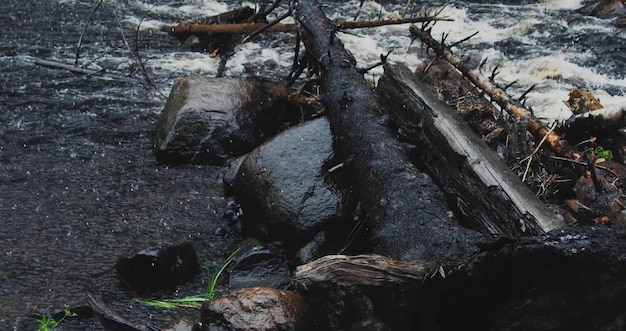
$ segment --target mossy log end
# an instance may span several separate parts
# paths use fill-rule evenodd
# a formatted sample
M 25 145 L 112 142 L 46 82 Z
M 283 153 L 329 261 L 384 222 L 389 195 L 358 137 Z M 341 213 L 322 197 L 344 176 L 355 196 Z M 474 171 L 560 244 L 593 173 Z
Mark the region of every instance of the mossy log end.
M 564 223 L 559 219 L 507 168 L 505 163 L 466 125 L 456 111 L 443 103 L 404 65 L 386 65 L 384 74 L 379 81 L 377 90 L 385 112 L 411 142 L 419 147 L 421 162 L 429 174 L 434 177 L 452 201 L 456 201 L 457 210 L 461 212 L 471 227 L 489 235 L 503 235 L 515 237 L 523 235 L 535 235 L 562 227 Z

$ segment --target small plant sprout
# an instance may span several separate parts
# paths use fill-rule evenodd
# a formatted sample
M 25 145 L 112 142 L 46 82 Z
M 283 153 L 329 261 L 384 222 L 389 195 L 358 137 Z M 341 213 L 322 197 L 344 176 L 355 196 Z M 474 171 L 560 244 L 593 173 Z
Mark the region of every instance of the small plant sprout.
M 226 268 L 235 258 L 240 252 L 242 248 L 238 248 L 230 254 L 222 263 L 215 273 L 212 276 L 207 265 L 208 288 L 206 293 L 177 299 L 149 300 L 148 301 L 140 300 L 143 304 L 151 306 L 170 309 L 173 308 L 183 307 L 192 308 L 200 308 L 203 303 L 214 298 L 215 294 L 215 288 L 218 281 L 223 272 Z
M 215 287 L 222 273 L 225 269 L 234 259 L 238 255 L 241 250 L 241 246 L 234 251 L 227 257 L 213 276 L 211 277 L 210 273 L 207 267 L 207 272 L 209 279 L 208 285 L 207 296 L 209 300 L 213 299 L 215 295 Z
M 58 329 L 59 324 L 69 317 L 74 317 L 79 316 L 70 310 L 69 305 L 64 305 L 64 314 L 62 318 L 57 321 L 57 320 L 44 314 L 39 321 L 38 331 L 54 331 Z

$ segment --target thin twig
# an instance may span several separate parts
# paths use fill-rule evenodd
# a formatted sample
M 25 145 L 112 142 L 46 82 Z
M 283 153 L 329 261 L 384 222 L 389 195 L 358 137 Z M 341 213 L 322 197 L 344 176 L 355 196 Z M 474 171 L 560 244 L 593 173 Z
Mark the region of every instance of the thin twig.
M 462 43 L 472 38 L 478 34 L 479 32 L 477 31 L 472 34 L 454 43 L 447 47 L 451 49 L 453 47 L 457 46 Z
M 356 21 L 358 17 L 359 16 L 365 1 L 366 0 L 361 0 L 361 1 L 354 18 L 353 20 Z
M 527 159 L 528 160 L 524 174 L 522 179 L 522 183 L 526 181 L 526 177 L 530 167 L 530 165 L 534 157 L 538 152 L 542 145 L 546 140 L 550 133 L 556 128 L 558 122 L 554 122 L 552 126 L 549 129 L 548 133 L 542 137 L 542 138 L 540 142 L 535 149 L 530 155 L 520 162 L 522 162 Z
M 78 40 L 77 45 L 74 65 L 78 67 L 78 63 L 80 52 L 80 50 L 84 36 L 89 25 L 95 13 L 103 1 L 104 0 L 99 0 L 93 9 L 85 24 Z
M 412 0 L 407 0 L 407 2 L 405 6 L 402 14 L 401 17 L 404 18 L 408 10 L 409 6 L 411 6 Z
M 162 98 L 167 98 L 157 87 L 153 80 L 152 80 L 148 74 L 144 61 L 142 61 L 139 50 L 140 30 L 141 25 L 143 21 L 147 15 L 152 9 L 154 5 L 144 13 L 140 19 L 136 29 L 135 40 L 135 45 L 134 52 L 129 50 L 131 54 L 131 58 L 134 58 L 139 67 L 140 71 L 144 77 L 146 84 L 159 94 Z M 120 28 L 122 31 L 121 22 L 120 24 Z M 122 34 L 123 37 L 123 31 Z
M 533 84 L 525 91 L 520 96 L 517 100 L 520 101 L 524 99 L 530 91 L 531 92 L 536 86 L 536 84 Z
M 254 31 L 242 39 L 241 44 L 245 43 L 255 36 L 269 29 L 277 24 L 291 15 L 291 14 L 290 10 L 279 17 L 275 20 L 269 23 Z
M 564 161 L 576 164 L 587 167 L 589 163 L 564 157 L 554 156 L 550 156 L 551 159 L 560 161 Z M 620 177 L 618 173 L 612 169 L 608 168 L 609 167 L 601 166 L 596 164 L 596 168 L 609 172 L 617 178 L 619 178 Z

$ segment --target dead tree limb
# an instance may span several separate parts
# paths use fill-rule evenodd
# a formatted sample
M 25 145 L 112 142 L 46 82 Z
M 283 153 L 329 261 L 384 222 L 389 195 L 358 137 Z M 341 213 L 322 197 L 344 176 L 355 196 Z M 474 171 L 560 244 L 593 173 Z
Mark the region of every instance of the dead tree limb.
M 232 24 L 182 24 L 175 26 L 164 26 L 160 29 L 171 34 L 188 33 L 206 33 L 211 34 L 216 33 L 249 34 L 265 27 L 267 23 L 234 23 Z M 352 29 L 378 27 L 381 26 L 402 24 L 423 22 L 435 20 L 442 20 L 451 21 L 447 18 L 425 17 L 416 17 L 405 19 L 395 19 L 353 22 L 349 21 L 335 23 L 338 30 L 347 29 Z M 285 24 L 277 23 L 266 29 L 264 32 L 293 32 L 297 29 L 296 24 Z
M 456 111 L 443 103 L 404 65 L 385 65 L 385 74 L 380 78 L 377 89 L 384 110 L 402 131 L 405 138 L 418 146 L 424 166 L 440 185 L 451 200 L 456 202 L 458 209 L 473 228 L 490 235 L 505 235 L 515 237 L 522 235 L 535 235 L 565 226 L 506 166 L 488 146 L 465 124 Z
M 341 171 L 346 171 L 346 178 L 355 195 L 360 201 L 363 212 L 361 216 L 370 232 L 371 247 L 374 253 L 405 260 L 427 259 L 434 261 L 457 260 L 475 251 L 474 243 L 484 238 L 479 233 L 460 226 L 455 219 L 448 216 L 448 208 L 443 202 L 442 193 L 428 188 L 429 179 L 411 163 L 405 145 L 399 142 L 386 126 L 380 124 L 380 105 L 377 97 L 356 67 L 356 60 L 344 47 L 340 39 L 336 36 L 337 26 L 324 15 L 315 0 L 299 0 L 294 2 L 294 15 L 300 36 L 310 57 L 319 64 L 321 71 L 320 91 L 327 110 L 333 136 L 333 148 L 337 160 L 346 164 Z
M 546 141 L 552 149 L 558 154 L 564 154 L 569 150 L 568 145 L 556 132 L 550 130 L 525 107 L 520 102 L 509 97 L 506 91 L 498 87 L 490 78 L 485 76 L 481 73 L 479 68 L 472 68 L 461 58 L 453 54 L 449 47 L 437 41 L 431 36 L 429 32 L 412 25 L 410 28 L 411 35 L 419 39 L 427 46 L 435 51 L 438 56 L 444 58 L 463 74 L 470 82 L 483 91 L 497 104 L 509 114 L 516 118 L 524 118 L 528 119 L 528 130 L 535 136 L 537 140 L 541 140 L 545 136 L 547 136 Z
M 103 2 L 102 0 L 99 0 L 94 7 L 83 28 L 79 37 L 76 48 L 74 65 L 78 67 L 78 61 L 80 57 L 80 51 L 83 39 L 87 29 L 95 13 Z
M 138 79 L 110 73 L 107 73 L 104 69 L 100 70 L 96 70 L 83 68 L 79 66 L 58 62 L 40 59 L 36 59 L 34 63 L 46 67 L 56 69 L 61 69 L 69 71 L 73 73 L 91 76 L 101 77 L 118 80 L 130 83 L 141 83 Z

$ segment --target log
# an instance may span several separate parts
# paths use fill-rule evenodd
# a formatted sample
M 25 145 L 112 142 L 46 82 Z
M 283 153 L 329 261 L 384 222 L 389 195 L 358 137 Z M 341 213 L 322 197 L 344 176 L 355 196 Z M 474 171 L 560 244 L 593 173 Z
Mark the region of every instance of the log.
M 428 189 L 429 178 L 418 170 L 410 161 L 405 144 L 400 143 L 389 129 L 380 123 L 381 111 L 377 96 L 368 85 L 361 72 L 357 69 L 354 57 L 346 51 L 341 41 L 336 35 L 336 25 L 326 17 L 315 0 L 300 0 L 295 2 L 294 14 L 300 35 L 310 58 L 316 59 L 321 71 L 320 93 L 327 110 L 333 136 L 335 159 L 344 164 L 345 177 L 356 198 L 360 201 L 362 212 L 361 216 L 370 232 L 370 246 L 374 253 L 402 260 L 422 260 L 443 261 L 458 260 L 476 251 L 474 243 L 483 239 L 483 235 L 459 225 L 455 219 L 448 216 L 448 207 L 444 204 L 441 192 Z
M 415 261 L 400 261 L 374 254 L 353 256 L 339 255 L 328 255 L 304 265 L 298 266 L 291 281 L 298 286 L 306 288 L 314 284 L 330 287 L 334 285 L 348 287 L 378 286 L 383 287 L 411 287 L 439 270 L 436 263 Z
M 364 292 L 371 300 L 378 317 L 395 330 L 623 330 L 626 302 L 626 280 L 623 276 L 626 271 L 626 235 L 614 229 L 597 227 L 577 227 L 552 232 L 546 235 L 497 241 L 484 246 L 482 252 L 464 261 L 441 266 L 431 262 L 410 262 L 396 261 L 378 256 L 327 256 L 297 268 L 293 279 L 295 284 L 307 291 L 307 295 L 329 300 L 343 289 L 350 293 Z
M 174 26 L 165 26 L 161 27 L 161 31 L 167 32 L 173 35 L 179 34 L 202 33 L 212 34 L 216 33 L 239 34 L 249 34 L 258 30 L 266 26 L 266 23 L 228 23 L 217 24 L 212 21 L 205 23 L 199 23 L 189 24 L 185 23 Z M 430 17 L 416 17 L 404 19 L 393 19 L 366 21 L 343 21 L 335 23 L 338 29 L 352 29 L 378 27 L 381 26 L 402 24 L 424 22 L 436 20 L 445 20 L 450 21 L 450 19 Z M 278 23 L 268 28 L 265 32 L 294 32 L 297 28 L 296 24 L 286 24 Z
M 487 235 L 517 237 L 523 235 L 532 235 L 544 233 L 564 226 L 564 222 L 556 217 L 508 168 L 504 162 L 466 125 L 456 111 L 438 99 L 423 82 L 405 66 L 399 65 L 385 65 L 385 74 L 380 78 L 377 91 L 385 112 L 400 129 L 408 140 L 419 147 L 423 165 L 439 184 L 473 228 Z

